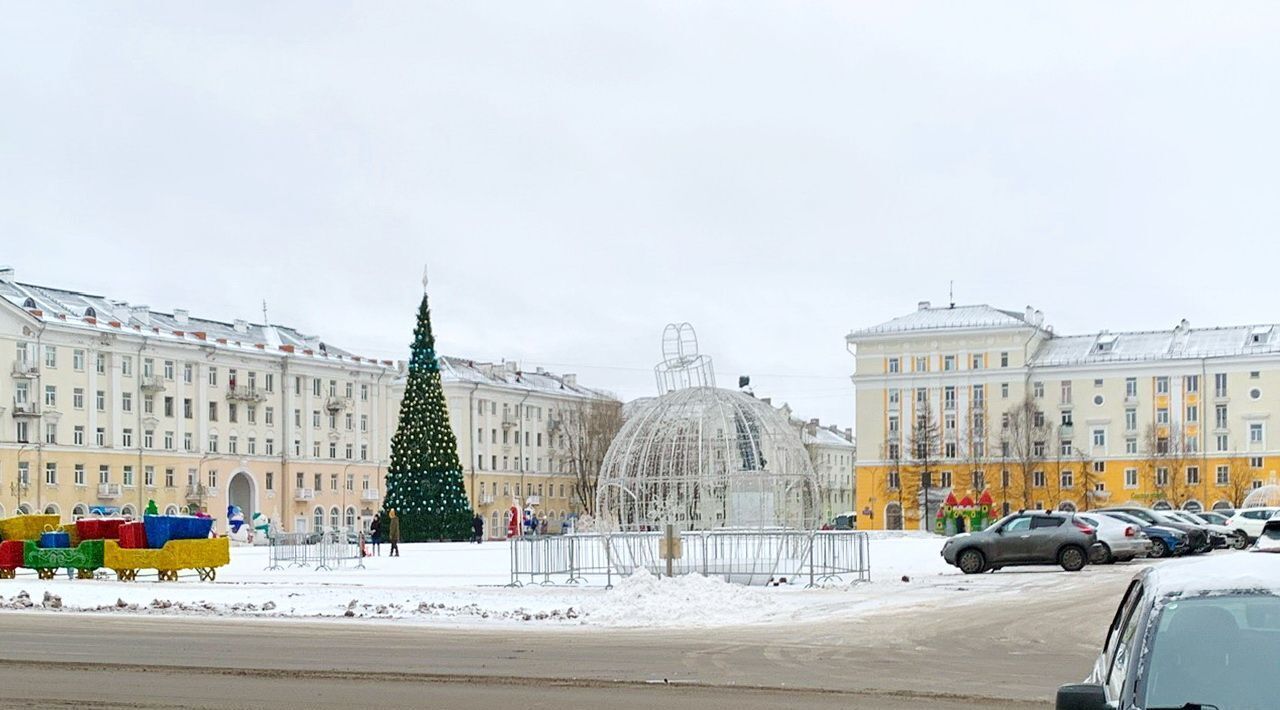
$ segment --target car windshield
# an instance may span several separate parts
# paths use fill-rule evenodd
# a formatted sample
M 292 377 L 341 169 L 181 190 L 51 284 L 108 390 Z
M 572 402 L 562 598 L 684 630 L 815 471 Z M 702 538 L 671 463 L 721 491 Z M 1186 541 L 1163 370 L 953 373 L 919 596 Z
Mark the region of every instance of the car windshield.
M 1120 512 L 1107 512 L 1106 515 L 1114 519 L 1128 523 L 1145 527 L 1149 525 L 1148 523 L 1133 516 Z
M 1198 525 L 1204 523 L 1189 513 L 1179 511 L 1171 514 L 1175 517 L 1189 523 Z
M 1196 515 L 1198 517 L 1214 524 L 1224 524 L 1227 522 L 1227 518 L 1218 513 L 1208 512 L 1203 512 Z
M 1138 681 L 1139 706 L 1152 710 L 1201 706 L 1211 706 L 1221 710 L 1262 710 L 1276 707 L 1276 698 L 1280 696 L 1280 675 L 1275 673 L 1275 659 L 1280 657 L 1280 597 L 1268 594 L 1248 593 L 1170 600 L 1158 613 L 1153 632 L 1149 632 L 1148 649 Z

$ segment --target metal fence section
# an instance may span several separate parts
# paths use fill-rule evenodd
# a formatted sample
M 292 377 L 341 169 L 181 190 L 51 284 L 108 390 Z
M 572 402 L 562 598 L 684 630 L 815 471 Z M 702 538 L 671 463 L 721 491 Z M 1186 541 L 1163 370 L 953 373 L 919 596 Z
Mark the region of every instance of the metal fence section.
M 662 532 L 579 533 L 560 536 L 525 537 L 511 540 L 511 586 L 592 583 L 612 587 L 615 576 L 627 576 L 642 568 L 655 575 L 696 573 L 746 585 L 805 582 L 807 586 L 845 582 L 870 581 L 870 558 L 868 534 L 855 531 L 809 531 L 787 530 L 757 531 L 681 531 L 670 544 Z M 667 547 L 673 554 L 663 555 Z
M 341 568 L 353 561 L 355 569 L 364 569 L 360 538 L 343 529 L 333 528 L 322 532 L 310 533 L 285 533 L 272 531 L 269 535 L 270 549 L 268 571 L 294 567 L 313 568 L 318 571 Z

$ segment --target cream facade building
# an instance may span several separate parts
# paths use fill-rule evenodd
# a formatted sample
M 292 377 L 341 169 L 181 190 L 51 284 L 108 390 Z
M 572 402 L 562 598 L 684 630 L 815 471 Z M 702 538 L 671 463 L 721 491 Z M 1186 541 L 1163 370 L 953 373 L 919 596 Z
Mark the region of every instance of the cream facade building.
M 1275 479 L 1280 460 L 1280 398 L 1280 325 L 1193 328 L 1185 320 L 1169 330 L 1063 336 L 1052 332 L 1040 312 L 1003 310 L 984 305 L 935 308 L 923 301 L 915 312 L 849 334 L 846 340 L 855 359 L 860 528 L 928 527 L 944 494 L 990 491 L 1000 509 L 1037 508 L 1081 509 L 1130 502 L 1151 506 L 1194 509 L 1237 506 L 1249 490 Z
M 856 483 L 856 446 L 851 428 L 842 430 L 833 425 L 823 426 L 817 418 L 801 424 L 801 440 L 809 454 L 819 482 L 819 500 L 823 522 L 829 522 L 842 513 L 854 512 Z
M 305 531 L 321 526 L 350 526 L 380 505 L 389 441 L 398 406 L 392 388 L 397 372 L 394 362 L 361 357 L 284 326 L 216 321 L 193 317 L 180 308 L 164 313 L 91 294 L 21 283 L 10 269 L 0 270 L 0 353 L 3 357 L 0 396 L 0 514 L 27 511 L 57 512 L 68 518 L 96 509 L 138 515 L 152 499 L 166 512 L 201 508 L 224 520 L 228 504 L 239 505 L 247 516 L 262 512 L 288 530 Z
M 138 515 L 153 499 L 162 513 L 201 509 L 222 520 L 229 504 L 239 505 L 248 518 L 259 511 L 288 531 L 310 531 L 325 527 L 354 527 L 380 507 L 403 386 L 405 363 L 364 357 L 284 326 L 197 319 L 181 308 L 165 313 L 90 294 L 17 282 L 12 269 L 0 269 L 0 517 L 18 512 L 56 512 L 67 518 L 99 511 Z M 448 357 L 442 360 L 442 379 L 469 494 L 496 537 L 510 507 L 534 509 L 555 530 L 578 509 L 560 421 L 580 403 L 607 395 L 577 384 L 575 375 L 520 371 L 513 362 L 495 365 Z
M 578 384 L 576 374 L 555 374 L 540 368 L 524 372 L 516 362 L 486 363 L 446 356 L 441 363 L 442 378 L 468 490 L 474 509 L 485 517 L 487 537 L 504 536 L 511 509 L 534 511 L 539 518 L 548 520 L 548 532 L 558 532 L 566 520 L 581 510 L 571 458 L 566 420 L 579 414 L 583 406 L 595 401 L 615 402 L 610 394 Z

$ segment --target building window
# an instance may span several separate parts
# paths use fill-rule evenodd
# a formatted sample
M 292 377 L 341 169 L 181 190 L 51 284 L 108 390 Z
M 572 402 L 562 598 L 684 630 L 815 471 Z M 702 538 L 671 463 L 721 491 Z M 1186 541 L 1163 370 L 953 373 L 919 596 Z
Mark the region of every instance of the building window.
M 1092 462 L 1093 472 L 1100 474 L 1105 473 L 1106 467 L 1106 462 L 1101 460 L 1096 460 Z
M 362 384 L 360 389 L 361 395 L 361 401 L 369 401 L 369 386 L 366 384 Z
M 1225 452 L 1228 448 L 1228 436 L 1225 434 L 1219 434 L 1215 436 L 1216 450 L 1219 452 Z
M 333 459 L 337 459 L 337 447 L 336 442 L 330 442 L 329 447 L 329 452 L 328 458 Z
M 984 365 L 984 356 L 980 354 L 973 354 L 971 357 L 971 369 L 982 369 Z
M 1227 397 L 1227 373 L 1216 373 L 1214 376 L 1214 397 Z
M 81 425 L 76 425 L 73 430 L 73 441 L 74 445 L 81 446 L 85 445 L 85 427 Z
M 213 453 L 218 453 L 218 436 L 215 434 L 210 434 L 208 438 L 207 447 L 208 452 Z
M 1068 409 L 1060 411 L 1060 425 L 1063 427 L 1072 427 L 1073 425 L 1072 411 Z
M 144 486 L 151 488 L 155 488 L 155 470 L 154 466 L 148 465 L 144 467 Z
M 1184 377 L 1184 390 L 1188 393 L 1198 393 L 1199 377 L 1198 375 L 1189 375 Z
M 1001 383 L 1000 387 L 1001 395 L 1001 399 L 1007 399 L 1009 396 L 1009 383 Z
M 105 447 L 106 443 L 105 428 L 101 427 L 97 427 L 95 433 L 95 445 L 99 447 Z
M 1254 422 L 1249 424 L 1249 439 L 1250 443 L 1263 443 L 1264 425 L 1260 422 Z
M 1200 481 L 1198 466 L 1190 466 L 1186 468 L 1186 480 L 1188 485 L 1199 485 Z
M 73 349 L 73 369 L 78 372 L 85 370 L 85 351 L 81 349 Z
M 274 490 L 274 472 L 268 471 L 265 475 L 265 489 L 269 491 Z
M 1188 423 L 1198 423 L 1198 407 L 1194 405 L 1188 405 L 1186 408 L 1186 412 L 1185 421 Z
M 915 372 L 924 372 L 928 371 L 928 357 L 915 357 Z
M 154 434 L 153 430 L 144 430 L 143 447 L 149 449 L 154 447 Z
M 944 388 L 944 409 L 949 410 L 954 410 L 956 407 L 956 388 L 953 386 L 948 386 Z
M 887 476 L 887 485 L 889 489 L 895 490 L 901 488 L 900 475 L 898 471 L 890 471 Z
M 1060 456 L 1067 457 L 1071 456 L 1073 451 L 1072 440 L 1065 439 L 1060 441 Z
M 251 436 L 247 438 L 247 455 L 256 455 L 257 451 L 256 442 L 256 437 Z
M 1125 394 L 1126 398 L 1137 398 L 1137 379 L 1131 377 L 1125 379 Z
M 218 421 L 218 409 L 217 402 L 208 402 L 208 421 Z
M 57 465 L 55 462 L 46 462 L 45 467 L 45 485 L 55 486 L 58 484 Z
M 1009 352 L 1001 352 L 1000 357 L 1000 367 L 1005 368 L 1009 366 Z
M 130 428 L 124 428 L 122 431 L 122 446 L 126 448 L 132 447 L 133 443 L 133 430 Z
M 1060 394 L 1062 404 L 1068 404 L 1072 403 L 1072 382 L 1069 380 L 1063 380 L 1060 384 L 1061 393 Z
M 193 451 L 193 436 L 191 432 L 183 432 L 183 449 L 188 452 Z
M 1163 407 L 1157 408 L 1156 415 L 1156 424 L 1165 425 L 1169 424 L 1169 412 L 1168 408 Z
M 126 465 L 122 467 L 122 481 L 124 486 L 129 487 L 134 487 L 134 470 L 132 465 Z
M 939 486 L 943 488 L 952 488 L 952 471 L 942 471 L 940 474 L 940 479 Z
M 1263 457 L 1259 456 L 1251 456 L 1249 459 L 1249 463 L 1251 468 L 1259 469 L 1263 467 Z
M 1044 395 L 1044 383 L 1039 381 L 1033 383 L 1033 398 L 1042 398 Z
M 227 409 L 228 413 L 228 421 L 231 423 L 238 423 L 238 406 L 234 403 L 228 403 Z M 216 404 L 215 402 L 210 404 Z M 213 420 L 212 416 L 210 420 Z
M 1215 427 L 1219 429 L 1226 429 L 1228 425 L 1228 416 L 1227 405 L 1220 404 L 1215 406 Z
M 1094 428 L 1092 432 L 1092 443 L 1094 447 L 1100 448 L 1106 446 L 1106 430 L 1103 428 Z
M 971 476 L 972 486 L 975 491 L 981 491 L 985 489 L 985 473 L 980 470 L 976 471 L 973 471 Z
M 45 444 L 57 444 L 57 425 L 53 423 L 46 423 L 45 430 Z
M 51 408 L 56 408 L 57 397 L 56 386 L 52 385 L 46 385 L 44 392 L 44 405 Z
M 1046 479 L 1045 472 L 1041 470 L 1033 471 L 1033 487 L 1042 488 L 1046 486 Z
M 216 367 L 210 367 L 208 370 L 208 385 L 212 387 L 216 387 L 218 383 L 218 376 Z
M 1226 465 L 1217 465 L 1215 472 L 1215 484 L 1218 486 L 1226 486 L 1229 481 L 1229 467 Z
M 1138 470 L 1135 468 L 1126 468 L 1124 471 L 1124 487 L 1127 489 L 1133 489 L 1138 487 Z
M 944 371 L 954 371 L 956 368 L 956 359 L 954 355 L 947 355 L 943 357 L 943 367 Z
M 1158 488 L 1166 488 L 1169 484 L 1169 469 L 1166 467 L 1157 467 L 1155 474 L 1155 486 Z
M 1070 489 L 1074 487 L 1074 481 L 1073 472 L 1069 470 L 1063 470 L 1060 475 L 1060 487 L 1064 489 Z
M 1166 376 L 1161 376 L 1156 378 L 1155 386 L 1156 386 L 1156 395 L 1167 395 L 1169 392 L 1169 378 Z
M 1124 413 L 1125 421 L 1125 430 L 1129 432 L 1136 432 L 1138 427 L 1137 422 L 1137 410 L 1134 408 L 1126 408 Z
M 274 425 L 274 407 L 264 407 L 264 424 L 269 427 Z
M 207 478 L 207 484 L 208 488 L 216 490 L 218 486 L 218 472 L 215 468 L 208 471 Z

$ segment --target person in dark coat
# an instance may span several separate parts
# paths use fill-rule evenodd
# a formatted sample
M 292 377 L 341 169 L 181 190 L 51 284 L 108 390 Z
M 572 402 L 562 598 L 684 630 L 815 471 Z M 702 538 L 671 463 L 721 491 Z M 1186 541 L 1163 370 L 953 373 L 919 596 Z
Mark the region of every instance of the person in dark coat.
M 485 523 L 484 519 L 478 512 L 473 518 L 472 524 L 473 526 L 473 542 L 480 544 L 482 543 L 483 539 Z
M 372 518 L 370 529 L 373 554 L 376 556 L 380 555 L 381 534 L 382 523 L 380 513 L 375 513 Z
M 398 557 L 400 556 L 398 545 L 401 537 L 400 532 L 400 521 L 394 508 L 389 511 L 389 524 L 388 541 L 390 544 L 389 556 Z

